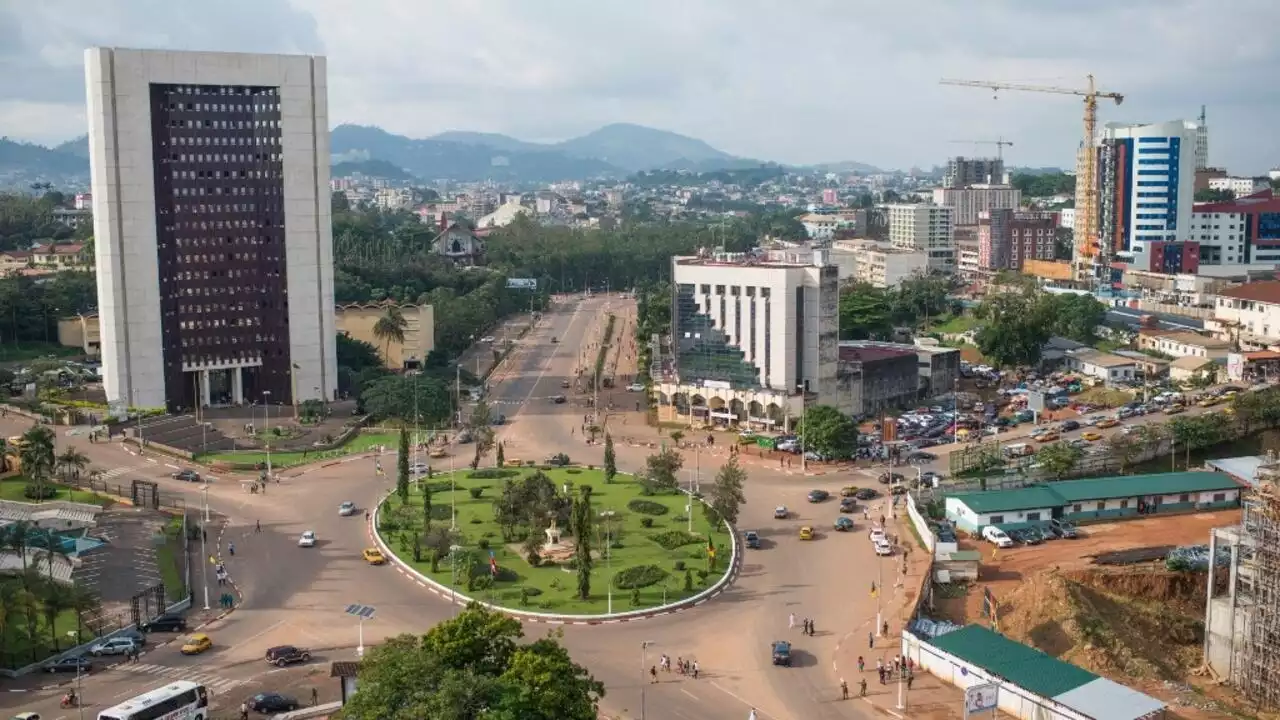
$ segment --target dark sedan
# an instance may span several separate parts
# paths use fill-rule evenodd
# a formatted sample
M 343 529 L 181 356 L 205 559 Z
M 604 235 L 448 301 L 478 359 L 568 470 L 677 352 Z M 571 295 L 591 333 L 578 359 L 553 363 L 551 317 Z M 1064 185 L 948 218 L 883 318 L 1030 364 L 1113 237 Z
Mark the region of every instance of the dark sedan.
M 200 474 L 190 469 L 186 469 L 175 472 L 170 476 L 175 479 L 186 482 L 200 482 L 201 478 Z
M 808 501 L 812 503 L 820 503 L 825 501 L 831 496 L 827 491 L 819 489 L 814 489 L 809 492 L 807 496 Z
M 45 670 L 50 673 L 60 673 L 65 672 L 78 673 L 89 673 L 92 669 L 92 662 L 85 657 L 79 656 L 62 658 L 45 665 Z
M 183 616 L 166 614 L 157 617 L 141 624 L 140 629 L 144 632 L 182 632 L 186 630 L 186 621 Z
M 247 704 L 250 710 L 264 714 L 282 712 L 290 712 L 301 707 L 297 699 L 292 697 L 276 693 L 262 693 L 248 699 Z

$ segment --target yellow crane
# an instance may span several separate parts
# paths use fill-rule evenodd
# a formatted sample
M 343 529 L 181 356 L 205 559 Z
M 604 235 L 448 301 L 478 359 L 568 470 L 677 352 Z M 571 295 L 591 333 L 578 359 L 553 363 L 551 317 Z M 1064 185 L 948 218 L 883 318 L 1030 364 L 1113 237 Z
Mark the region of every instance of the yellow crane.
M 1011 141 L 1004 141 L 1002 137 L 995 140 L 953 140 L 952 143 L 959 144 L 986 145 L 996 145 L 998 159 L 1003 160 L 1003 147 L 1011 147 L 1015 144 Z
M 974 80 L 942 79 L 940 84 L 985 88 L 997 92 L 1007 90 L 1062 94 L 1082 97 L 1084 102 L 1084 140 L 1082 161 L 1077 178 L 1077 198 L 1075 236 L 1075 257 L 1077 277 L 1083 279 L 1092 273 L 1100 248 L 1098 221 L 1098 198 L 1097 157 L 1093 149 L 1096 133 L 1098 98 L 1113 99 L 1118 106 L 1125 98 L 1119 93 L 1101 91 L 1096 88 L 1094 76 L 1088 75 L 1086 89 Z

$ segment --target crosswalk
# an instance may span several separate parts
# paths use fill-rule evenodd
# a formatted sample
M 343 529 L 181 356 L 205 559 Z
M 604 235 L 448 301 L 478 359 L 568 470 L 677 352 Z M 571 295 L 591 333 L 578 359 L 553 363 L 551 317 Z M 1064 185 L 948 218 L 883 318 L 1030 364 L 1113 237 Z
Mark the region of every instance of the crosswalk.
M 116 668 L 133 674 L 148 675 L 167 680 L 185 680 L 202 684 L 213 694 L 224 693 L 249 682 L 248 680 L 237 680 L 225 678 L 213 673 L 197 672 L 188 668 L 156 665 L 147 663 L 123 663 Z
M 100 478 L 105 481 L 109 481 L 124 475 L 135 470 L 140 466 L 118 466 L 100 473 Z

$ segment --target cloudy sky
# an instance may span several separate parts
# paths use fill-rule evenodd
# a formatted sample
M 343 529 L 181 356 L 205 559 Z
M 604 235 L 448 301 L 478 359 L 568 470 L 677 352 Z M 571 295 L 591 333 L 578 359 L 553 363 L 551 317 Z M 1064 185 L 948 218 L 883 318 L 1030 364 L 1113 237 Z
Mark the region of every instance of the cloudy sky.
M 329 59 L 332 121 L 371 124 L 419 138 L 450 129 L 502 132 L 527 140 L 561 140 L 611 122 L 633 122 L 689 134 L 737 155 L 797 163 L 856 159 L 885 167 L 932 166 L 950 155 L 979 150 L 960 141 L 1006 138 L 1016 144 L 1005 153 L 1013 164 L 1071 166 L 1082 128 L 1080 102 L 1071 96 L 981 90 L 937 85 L 942 76 L 1078 87 L 1094 72 L 1101 88 L 1125 94 L 1124 106 L 1103 105 L 1103 121 L 1144 122 L 1194 118 L 1205 103 L 1211 127 L 1211 163 L 1253 175 L 1280 164 L 1280 135 L 1273 127 L 1280 110 L 1280 45 L 1272 41 L 1280 16 L 1278 0 L 907 0 L 901 4 L 870 0 L 276 0 L 0 0 L 0 135 L 50 143 L 84 133 L 82 50 L 95 45 L 182 49 L 325 54 Z

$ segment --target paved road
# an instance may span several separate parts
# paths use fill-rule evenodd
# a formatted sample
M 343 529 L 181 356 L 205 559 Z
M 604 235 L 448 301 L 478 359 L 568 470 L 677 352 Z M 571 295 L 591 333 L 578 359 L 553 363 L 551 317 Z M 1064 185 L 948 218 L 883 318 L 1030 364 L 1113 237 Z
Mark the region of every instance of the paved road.
M 860 515 L 853 533 L 827 531 L 838 512 L 835 502 L 810 506 L 804 497 L 812 486 L 835 491 L 847 478 L 834 475 L 805 480 L 752 468 L 740 526 L 760 532 L 764 548 L 749 553 L 736 584 L 713 602 L 671 616 L 611 625 L 563 628 L 570 652 L 607 685 L 604 710 L 637 719 L 643 717 L 691 720 L 741 720 L 755 706 L 759 718 L 820 720 L 867 716 L 869 706 L 838 700 L 838 679 L 832 667 L 839 643 L 853 633 L 862 638 L 877 608 L 868 591 L 878 569 Z M 452 608 L 389 566 L 368 567 L 358 555 L 369 543 L 363 517 L 338 518 L 337 506 L 347 499 L 367 508 L 390 489 L 391 478 L 376 478 L 371 459 L 363 458 L 289 475 L 263 495 L 247 495 L 233 478 L 217 479 L 209 489 L 209 503 L 229 519 L 226 541 L 235 542 L 237 554 L 226 563 L 244 598 L 238 611 L 207 628 L 216 649 L 202 656 L 183 657 L 174 645 L 146 653 L 142 662 L 156 673 L 117 669 L 96 674 L 84 683 L 84 696 L 94 711 L 162 683 L 161 674 L 196 677 L 210 684 L 220 705 L 231 708 L 241 700 L 241 680 L 257 675 L 265 649 L 283 643 L 330 649 L 326 659 L 354 658 L 358 624 L 341 612 L 345 605 L 356 602 L 377 607 L 377 617 L 363 626 L 366 645 L 400 632 L 422 632 L 453 613 Z M 490 398 L 510 420 L 499 432 L 508 457 L 538 458 L 561 449 L 578 462 L 601 464 L 602 447 L 588 446 L 576 431 L 586 408 L 544 399 L 561 393 L 560 382 L 573 374 L 580 347 L 595 339 L 588 332 L 615 297 L 568 302 L 548 312 L 495 378 Z M 156 479 L 164 490 L 182 493 L 198 506 L 200 489 L 168 479 L 165 464 L 127 454 L 120 445 L 90 445 L 73 436 L 60 439 L 91 455 L 94 465 L 123 476 Z M 655 686 L 641 680 L 641 644 L 653 642 L 647 662 L 654 664 L 658 653 L 697 659 L 705 676 L 696 681 L 667 675 Z M 38 711 L 51 718 L 76 716 L 56 708 L 57 691 L 0 696 L 4 708 Z M 770 663 L 769 642 L 782 638 L 794 641 L 796 665 L 777 669 Z M 624 471 L 641 468 L 646 450 L 618 447 L 618 463 Z M 810 639 L 788 628 L 788 615 L 814 618 L 819 632 Z M 319 535 L 317 548 L 298 549 L 295 538 L 309 528 Z M 811 543 L 798 540 L 798 528 L 811 523 L 820 531 Z M 782 503 L 794 509 L 788 520 L 772 520 L 772 509 Z M 0 431 L 13 435 L 21 427 L 10 420 L 0 421 Z M 535 637 L 550 628 L 530 624 L 525 631 Z M 893 564 L 884 562 L 885 577 L 891 577 Z M 714 473 L 703 463 L 704 482 Z

